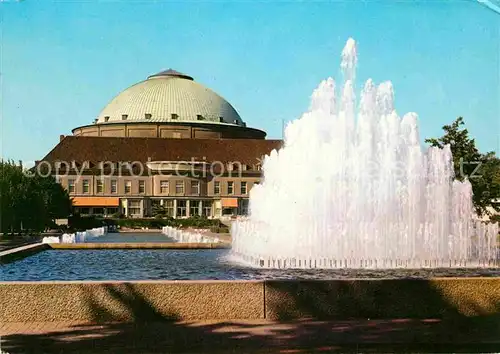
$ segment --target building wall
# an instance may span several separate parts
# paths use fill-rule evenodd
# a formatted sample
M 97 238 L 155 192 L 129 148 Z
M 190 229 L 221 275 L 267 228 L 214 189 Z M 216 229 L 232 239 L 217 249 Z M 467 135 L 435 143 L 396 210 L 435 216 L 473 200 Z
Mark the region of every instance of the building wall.
M 71 197 L 120 197 L 120 211 L 128 216 L 138 217 L 151 216 L 152 210 L 152 200 L 172 200 L 176 203 L 180 200 L 187 200 L 187 210 L 193 201 L 210 201 L 212 205 L 211 217 L 219 217 L 223 211 L 221 199 L 226 198 L 238 198 L 238 207 L 233 210 L 229 210 L 229 214 L 243 213 L 247 207 L 250 190 L 260 181 L 260 177 L 253 172 L 236 172 L 231 176 L 202 177 L 180 176 L 171 174 L 165 175 L 158 174 L 139 176 L 118 175 L 114 176 L 103 176 L 94 174 L 70 175 L 56 176 L 59 182 L 69 193 Z M 93 212 L 92 206 L 78 207 L 78 211 Z M 168 191 L 162 193 L 161 186 L 163 181 L 168 182 Z M 98 180 L 103 180 L 103 189 L 101 193 L 97 191 Z M 138 206 L 141 210 L 140 214 L 131 215 L 129 210 L 137 210 Z M 215 193 L 215 186 L 216 182 L 220 183 L 220 193 Z M 247 185 L 246 193 L 242 193 L 241 186 L 244 181 Z M 183 185 L 183 191 L 176 191 L 177 182 Z M 125 187 L 129 181 L 131 188 L 130 192 L 126 193 Z M 192 188 L 192 182 L 198 182 L 199 190 Z M 116 181 L 116 192 L 112 192 L 112 181 Z M 144 191 L 142 194 L 139 188 L 141 180 L 144 184 Z M 233 192 L 229 193 L 228 186 L 231 181 L 233 185 Z M 70 191 L 70 181 L 74 184 L 74 189 Z M 84 187 L 87 182 L 88 192 Z
M 83 175 L 81 176 L 73 175 L 63 176 L 58 177 L 60 184 L 69 191 L 69 184 L 70 180 L 73 180 L 75 184 L 75 188 L 74 192 L 70 192 L 70 196 L 110 196 L 114 197 L 137 196 L 151 196 L 153 187 L 151 178 L 147 176 L 136 177 L 132 176 L 116 176 L 104 177 L 93 175 Z M 98 194 L 97 190 L 97 179 L 103 179 L 103 192 Z M 145 193 L 139 193 L 139 181 L 144 181 Z M 125 193 L 125 186 L 128 180 L 131 184 L 131 193 Z M 111 186 L 113 180 L 116 181 L 117 189 L 116 193 L 112 193 Z M 89 191 L 85 194 L 84 189 L 85 180 L 89 182 Z
M 196 123 L 186 124 L 181 122 L 177 123 L 127 123 L 97 124 L 80 127 L 73 130 L 74 136 L 91 136 L 114 137 L 153 137 L 170 138 L 193 139 L 209 139 L 232 138 L 261 139 L 265 139 L 266 133 L 260 130 L 241 126 L 236 126 L 220 124 L 210 124 Z
M 155 175 L 149 176 L 106 176 L 102 177 L 99 175 L 66 175 L 57 177 L 60 184 L 69 191 L 70 179 L 74 182 L 74 191 L 69 192 L 71 196 L 110 196 L 129 197 L 134 196 L 139 197 L 143 196 L 154 197 L 188 197 L 192 196 L 229 197 L 248 197 L 250 189 L 260 181 L 260 177 L 252 176 L 224 176 L 212 178 L 200 178 L 170 175 L 168 176 Z M 169 181 L 169 189 L 167 193 L 161 193 L 161 181 Z M 191 181 L 199 181 L 199 192 L 197 193 L 191 189 Z M 176 182 L 182 182 L 184 186 L 184 192 L 176 192 Z M 98 193 L 97 190 L 97 180 L 103 180 L 103 191 Z M 242 193 L 241 186 L 243 181 L 247 183 L 247 193 Z M 112 181 L 116 181 L 117 189 L 116 194 L 111 191 Z M 214 190 L 216 182 L 220 182 L 220 193 L 216 194 Z M 124 189 L 128 181 L 131 185 L 131 191 L 127 194 Z M 140 193 L 139 188 L 140 181 L 144 181 L 144 193 Z M 233 193 L 229 194 L 228 187 L 229 182 L 233 182 Z M 88 181 L 88 192 L 84 192 L 85 181 Z
M 223 176 L 212 179 L 208 183 L 208 196 L 235 197 L 248 197 L 251 189 L 256 184 L 260 182 L 260 177 L 250 176 L 244 176 L 240 177 L 232 176 Z M 241 191 L 241 187 L 243 181 L 247 183 L 247 193 L 242 195 Z M 228 190 L 228 186 L 229 182 L 233 182 L 234 188 L 233 193 L 229 194 Z M 220 182 L 220 193 L 215 195 L 215 186 L 216 182 Z

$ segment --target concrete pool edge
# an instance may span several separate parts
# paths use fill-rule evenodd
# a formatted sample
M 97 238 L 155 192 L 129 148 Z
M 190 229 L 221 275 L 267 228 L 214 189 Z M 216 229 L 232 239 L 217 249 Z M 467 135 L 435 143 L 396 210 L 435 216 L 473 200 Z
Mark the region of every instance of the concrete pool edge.
M 0 252 L 0 264 L 3 264 L 11 262 L 22 259 L 35 254 L 53 248 L 49 244 L 43 243 L 34 243 L 36 244 L 31 244 L 17 247 L 6 250 Z
M 190 243 L 158 242 L 148 242 L 122 243 L 115 242 L 117 243 L 38 243 L 17 247 L 0 252 L 0 264 L 12 262 L 35 254 L 42 251 L 53 249 L 78 250 L 80 249 L 84 250 L 113 249 L 175 249 L 179 250 L 186 249 L 230 249 L 231 245 L 225 242 L 217 243 Z
M 50 244 L 51 249 L 69 249 L 73 250 L 80 249 L 228 249 L 232 247 L 226 243 L 173 243 L 149 242 L 138 242 L 136 243 L 68 243 Z
M 488 322 L 494 328 L 500 329 L 500 278 L 433 278 L 427 279 L 280 280 L 222 281 L 55 281 L 33 282 L 0 282 L 0 323 L 29 322 L 65 322 L 69 321 L 88 323 L 169 321 L 176 320 L 247 320 L 262 319 L 282 321 L 309 318 L 330 320 L 399 318 L 424 319 L 430 318 L 479 320 Z

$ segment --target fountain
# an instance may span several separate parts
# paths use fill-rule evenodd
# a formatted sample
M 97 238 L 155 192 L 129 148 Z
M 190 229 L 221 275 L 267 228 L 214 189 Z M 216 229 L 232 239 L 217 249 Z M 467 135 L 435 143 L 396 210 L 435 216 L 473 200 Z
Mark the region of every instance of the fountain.
M 183 243 L 218 243 L 220 242 L 219 238 L 210 236 L 203 233 L 204 230 L 193 230 L 189 231 L 178 229 L 170 226 L 166 226 L 162 228 L 162 233 L 172 239 L 176 242 Z
M 98 238 L 104 236 L 108 231 L 106 226 L 104 227 L 100 227 L 86 230 L 86 231 L 69 234 L 65 233 L 60 236 L 50 236 L 42 238 L 42 243 L 80 243 L 93 242 Z
M 455 180 L 450 146 L 441 149 L 432 147 L 424 151 L 420 145 L 416 113 L 409 113 L 400 118 L 394 109 L 394 92 L 391 82 L 384 82 L 376 86 L 372 79 L 365 82 L 357 109 L 354 88 L 355 71 L 357 62 L 356 43 L 350 38 L 342 52 L 341 66 L 344 78 L 340 100 L 337 100 L 335 81 L 331 78 L 323 81 L 312 95 L 310 110 L 299 119 L 292 122 L 286 128 L 284 146 L 266 157 L 263 165 L 264 181 L 252 189 L 250 196 L 250 217 L 232 224 L 232 258 L 249 265 L 266 268 L 450 268 L 499 266 L 497 245 L 498 225 L 482 223 L 476 220 L 473 209 L 471 183 Z

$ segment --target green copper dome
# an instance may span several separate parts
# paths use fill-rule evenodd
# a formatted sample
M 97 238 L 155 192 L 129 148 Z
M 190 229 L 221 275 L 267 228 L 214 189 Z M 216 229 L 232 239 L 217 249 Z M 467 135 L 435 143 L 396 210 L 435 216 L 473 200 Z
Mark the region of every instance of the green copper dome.
M 211 90 L 196 82 L 189 76 L 170 69 L 150 76 L 145 80 L 126 89 L 113 98 L 98 116 L 96 124 L 122 123 L 129 121 L 136 122 L 140 121 L 149 122 L 189 122 L 227 124 L 243 126 L 245 125 L 237 112 L 229 102 Z

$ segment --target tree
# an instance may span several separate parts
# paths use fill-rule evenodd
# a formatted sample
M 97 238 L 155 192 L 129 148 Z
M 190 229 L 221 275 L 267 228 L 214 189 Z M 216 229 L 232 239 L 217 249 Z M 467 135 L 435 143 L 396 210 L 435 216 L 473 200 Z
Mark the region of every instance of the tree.
M 444 134 L 441 138 L 426 139 L 424 140 L 432 146 L 442 148 L 449 143 L 453 157 L 453 161 L 455 173 L 455 178 L 462 180 L 468 178 L 472 186 L 473 194 L 473 201 L 476 212 L 479 216 L 484 215 L 490 215 L 488 208 L 492 208 L 497 211 L 500 211 L 500 206 L 496 203 L 492 203 L 493 200 L 500 197 L 500 159 L 496 157 L 494 152 L 481 153 L 476 147 L 475 143 L 475 139 L 470 138 L 467 129 L 460 127 L 465 124 L 462 117 L 458 117 L 452 124 L 443 126 Z
M 67 217 L 71 212 L 72 205 L 70 197 L 66 191 L 52 176 L 44 177 L 37 174 L 28 175 L 21 165 L 17 165 L 11 161 L 0 161 L 0 231 L 4 233 L 35 232 L 43 231 L 47 227 L 53 224 L 54 219 Z
M 156 200 L 153 202 L 152 209 L 152 215 L 156 218 L 163 218 L 167 216 L 167 211 L 165 206 L 160 204 L 160 202 Z

